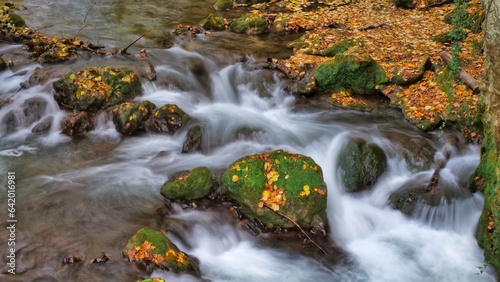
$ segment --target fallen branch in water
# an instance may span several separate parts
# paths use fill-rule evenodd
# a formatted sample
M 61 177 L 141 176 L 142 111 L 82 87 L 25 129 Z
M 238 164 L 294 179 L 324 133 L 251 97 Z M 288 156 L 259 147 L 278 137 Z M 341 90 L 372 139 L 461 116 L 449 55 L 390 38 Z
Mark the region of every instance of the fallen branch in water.
M 87 26 L 86 20 L 87 20 L 88 15 L 90 11 L 96 3 L 94 3 L 96 2 L 92 3 L 90 7 L 88 8 L 84 18 L 83 24 L 82 25 L 75 35 L 73 39 L 76 40 L 78 35 L 79 35 L 79 34 L 83 29 L 83 28 Z
M 291 222 L 305 235 L 307 239 L 311 242 L 325 254 L 327 254 L 327 252 L 313 240 L 309 237 L 305 231 L 301 228 L 299 224 L 290 217 L 278 211 L 272 209 L 272 207 L 267 204 L 265 204 L 263 205 L 279 215 L 285 218 Z
M 121 54 L 128 54 L 127 51 L 128 47 L 129 48 L 139 40 L 145 36 L 145 35 L 151 31 L 151 28 L 148 30 L 126 47 L 121 49 L 120 49 L 118 53 Z

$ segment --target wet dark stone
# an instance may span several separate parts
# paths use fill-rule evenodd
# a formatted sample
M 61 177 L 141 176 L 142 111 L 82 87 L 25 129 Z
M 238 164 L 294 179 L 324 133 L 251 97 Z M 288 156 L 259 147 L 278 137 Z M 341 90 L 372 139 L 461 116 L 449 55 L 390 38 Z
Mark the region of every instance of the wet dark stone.
M 102 254 L 101 257 L 96 258 L 93 260 L 92 261 L 93 264 L 97 264 L 104 263 L 110 260 L 110 259 L 106 254 Z
M 88 132 L 94 128 L 94 117 L 90 114 L 84 111 L 80 112 L 74 113 L 68 116 L 62 121 L 61 126 L 61 132 L 69 136 L 73 136 L 84 135 Z
M 194 152 L 201 151 L 202 135 L 202 131 L 200 126 L 195 126 L 191 128 L 190 128 L 188 132 L 185 140 L 183 144 L 182 154 L 183 153 L 190 153 Z
M 69 265 L 74 264 L 80 262 L 81 262 L 82 259 L 80 257 L 76 256 L 68 256 L 70 257 L 66 257 L 63 261 L 63 265 Z
M 16 131 L 16 130 L 21 124 L 21 122 L 13 110 L 10 110 L 3 118 L 1 124 L 4 132 L 9 133 Z
M 25 101 L 23 105 L 23 112 L 26 118 L 27 123 L 31 123 L 40 120 L 41 118 L 44 114 L 47 107 L 47 101 L 44 99 L 40 97 L 35 97 L 25 100 Z
M 45 118 L 34 126 L 32 129 L 32 133 L 44 133 L 48 131 L 51 128 L 54 118 L 52 115 Z

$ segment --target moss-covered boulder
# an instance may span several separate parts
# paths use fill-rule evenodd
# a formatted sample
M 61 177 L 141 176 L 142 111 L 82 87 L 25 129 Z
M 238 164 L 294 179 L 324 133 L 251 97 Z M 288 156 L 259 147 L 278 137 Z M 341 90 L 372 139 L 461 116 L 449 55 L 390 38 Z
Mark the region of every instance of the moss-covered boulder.
M 149 272 L 157 268 L 164 269 L 178 273 L 181 272 L 199 275 L 199 270 L 198 266 L 195 262 L 189 255 L 179 250 L 177 246 L 174 244 L 161 232 L 148 227 L 146 227 L 139 230 L 129 241 L 123 250 L 124 257 L 129 261 L 140 265 Z
M 61 106 L 77 110 L 95 112 L 103 109 L 131 99 L 140 94 L 142 90 L 141 84 L 136 73 L 124 67 L 111 67 L 102 66 L 86 68 L 68 74 L 53 83 L 53 87 L 56 92 L 53 96 Z
M 319 87 L 328 91 L 332 91 L 349 90 L 357 94 L 370 94 L 377 93 L 380 85 L 389 82 L 389 80 L 383 68 L 374 60 L 368 57 L 361 59 L 353 55 L 338 55 L 332 60 L 323 63 L 315 70 L 315 76 Z
M 160 108 L 155 110 L 153 114 L 146 122 L 145 125 L 146 130 L 159 133 L 167 133 L 172 134 L 187 123 L 190 119 L 189 115 L 184 112 L 181 108 L 174 104 L 165 104 Z
M 217 16 L 213 14 L 209 14 L 204 20 L 202 23 L 202 27 L 208 30 L 224 30 L 226 29 L 225 20 L 223 17 Z
M 70 115 L 64 118 L 61 123 L 61 132 L 69 136 L 82 136 L 93 129 L 95 120 L 93 115 L 94 114 L 82 111 L 81 112 L 77 112 Z
M 241 33 L 256 34 L 254 35 L 263 34 L 269 32 L 268 21 L 264 18 L 258 15 L 252 14 L 247 14 L 233 20 L 230 25 L 230 29 L 235 32 Z
M 149 118 L 156 107 L 154 104 L 149 101 L 144 101 L 140 102 L 125 102 L 114 107 L 112 111 L 113 119 L 114 124 L 117 131 L 121 133 L 126 135 L 131 134 L 142 128 L 144 124 Z
M 338 167 L 341 171 L 343 182 L 347 192 L 356 192 L 364 189 L 375 183 L 377 179 L 385 170 L 387 166 L 387 158 L 383 150 L 377 145 L 373 143 L 369 143 L 362 139 L 356 138 L 347 143 L 340 154 L 338 160 Z
M 270 227 L 278 227 L 287 228 L 294 227 L 293 223 L 282 215 L 284 215 L 292 219 L 305 229 L 314 226 L 314 218 L 318 219 L 326 224 L 326 204 L 327 188 L 324 182 L 321 168 L 309 157 L 280 150 L 272 152 L 246 156 L 232 163 L 222 176 L 223 191 L 241 206 L 243 214 L 250 218 L 255 219 Z
M 16 28 L 22 28 L 26 26 L 25 20 L 19 15 L 12 12 L 11 5 L 6 4 L 2 4 L 0 7 L 0 31 L 3 32 L 12 32 L 16 30 Z
M 344 39 L 330 46 L 320 54 L 323 56 L 334 57 L 334 56 L 343 54 L 345 52 L 350 48 L 356 46 L 362 47 L 364 45 L 363 41 L 358 40 L 349 38 L 348 39 Z
M 198 167 L 189 171 L 179 172 L 171 176 L 161 189 L 161 194 L 167 198 L 173 200 L 192 200 L 201 198 L 207 196 L 210 192 L 213 186 L 213 180 L 211 171 L 206 167 Z

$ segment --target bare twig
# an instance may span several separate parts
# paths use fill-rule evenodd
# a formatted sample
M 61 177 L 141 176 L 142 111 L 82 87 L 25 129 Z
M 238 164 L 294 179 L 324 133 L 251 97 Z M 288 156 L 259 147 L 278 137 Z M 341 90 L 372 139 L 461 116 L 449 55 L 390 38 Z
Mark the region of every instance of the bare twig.
M 83 28 L 87 26 L 86 21 L 90 11 L 96 3 L 95 2 L 91 4 L 87 10 L 86 14 L 85 15 L 84 20 L 82 25 L 75 35 L 74 38 L 75 40 L 79 34 L 83 29 Z
M 129 48 L 139 40 L 145 36 L 145 35 L 151 31 L 151 27 L 150 29 L 143 33 L 140 37 L 135 40 L 130 44 L 127 47 L 120 49 L 118 53 L 121 54 L 128 54 L 127 52 L 128 48 Z
M 272 207 L 267 204 L 265 204 L 263 205 L 279 215 L 287 219 L 291 222 L 305 235 L 307 239 L 311 242 L 325 254 L 327 254 L 327 252 L 313 240 L 309 237 L 307 233 L 301 228 L 299 224 L 290 217 L 281 212 L 272 209 Z

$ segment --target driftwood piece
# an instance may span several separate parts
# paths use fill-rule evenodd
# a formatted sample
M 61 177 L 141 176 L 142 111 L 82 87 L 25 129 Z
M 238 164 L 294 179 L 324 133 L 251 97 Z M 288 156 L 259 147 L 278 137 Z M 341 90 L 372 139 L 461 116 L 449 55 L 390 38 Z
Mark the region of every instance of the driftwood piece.
M 466 72 L 462 70 L 460 70 L 459 75 L 460 79 L 470 88 L 476 93 L 479 92 L 479 84 L 477 80 Z M 440 55 L 444 62 L 450 66 L 452 58 L 451 54 L 449 52 L 443 51 Z

